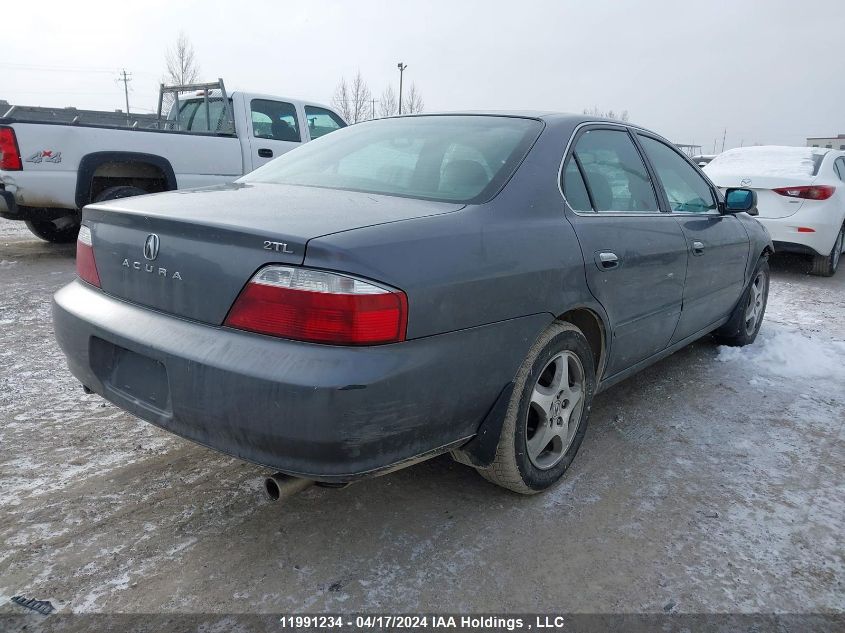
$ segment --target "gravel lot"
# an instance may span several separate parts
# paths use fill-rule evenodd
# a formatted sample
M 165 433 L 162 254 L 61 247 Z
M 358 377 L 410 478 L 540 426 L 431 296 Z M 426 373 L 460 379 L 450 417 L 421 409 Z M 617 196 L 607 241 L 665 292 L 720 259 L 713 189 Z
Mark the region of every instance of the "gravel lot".
M 17 612 L 12 595 L 49 599 L 62 612 L 189 613 L 390 611 L 395 612 L 845 612 L 845 442 L 845 270 L 833 279 L 807 277 L 803 260 L 774 258 L 769 312 L 757 343 L 742 350 L 720 349 L 708 339 L 697 343 L 597 397 L 585 443 L 563 483 L 546 494 L 526 499 L 491 486 L 470 469 L 440 458 L 341 490 L 312 488 L 283 505 L 266 503 L 261 490 L 264 470 L 186 442 L 138 420 L 79 388 L 52 338 L 50 294 L 73 278 L 73 248 L 40 243 L 19 224 L 0 222 L 0 612 Z

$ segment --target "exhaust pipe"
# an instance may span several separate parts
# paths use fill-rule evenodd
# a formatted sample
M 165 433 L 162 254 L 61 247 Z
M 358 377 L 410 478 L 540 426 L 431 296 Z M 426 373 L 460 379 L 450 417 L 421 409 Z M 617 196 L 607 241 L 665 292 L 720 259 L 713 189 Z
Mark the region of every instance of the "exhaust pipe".
M 315 484 L 315 482 L 311 480 L 294 477 L 281 473 L 277 473 L 270 476 L 265 479 L 265 492 L 271 501 L 280 501 L 289 498 Z

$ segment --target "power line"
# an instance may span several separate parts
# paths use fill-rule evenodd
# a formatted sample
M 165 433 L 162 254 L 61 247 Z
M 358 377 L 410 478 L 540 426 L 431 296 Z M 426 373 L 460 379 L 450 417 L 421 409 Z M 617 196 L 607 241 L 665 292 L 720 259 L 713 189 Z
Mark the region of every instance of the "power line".
M 113 73 L 116 69 L 85 68 L 81 67 L 59 66 L 36 65 L 0 62 L 0 67 L 24 70 L 31 70 L 49 72 L 78 72 L 101 73 Z
M 18 70 L 27 70 L 41 72 L 66 72 L 89 73 L 97 73 L 112 74 L 119 71 L 115 68 L 108 69 L 106 68 L 63 66 L 53 65 L 19 64 L 21 63 L 0 62 L 0 67 L 8 68 Z M 134 71 L 135 74 L 139 74 L 153 76 L 158 76 L 158 74 L 150 71 Z

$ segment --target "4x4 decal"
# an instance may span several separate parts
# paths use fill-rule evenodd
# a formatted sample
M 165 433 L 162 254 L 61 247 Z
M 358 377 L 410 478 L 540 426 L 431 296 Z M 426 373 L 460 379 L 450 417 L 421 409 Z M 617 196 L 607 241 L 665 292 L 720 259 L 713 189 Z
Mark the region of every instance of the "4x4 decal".
M 26 162 L 30 162 L 38 164 L 44 161 L 52 163 L 60 163 L 62 159 L 61 152 L 56 152 L 52 150 L 42 150 L 37 152 L 26 158 Z

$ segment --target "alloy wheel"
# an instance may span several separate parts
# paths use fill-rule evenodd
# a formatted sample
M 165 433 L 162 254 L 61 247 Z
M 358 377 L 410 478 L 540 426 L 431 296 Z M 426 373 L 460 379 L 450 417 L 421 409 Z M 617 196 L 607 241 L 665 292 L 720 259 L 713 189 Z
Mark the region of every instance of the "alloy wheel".
M 754 332 L 763 313 L 766 287 L 766 275 L 761 271 L 756 276 L 750 288 L 750 294 L 748 304 L 745 313 L 745 323 L 746 333 L 750 334 Z
M 837 269 L 842 251 L 845 246 L 845 224 L 840 231 L 835 242 L 832 254 L 832 261 L 831 265 L 833 272 Z
M 571 445 L 577 431 L 584 405 L 585 395 L 585 375 L 582 363 L 576 354 L 570 351 L 563 351 L 552 358 L 544 368 L 533 388 L 527 415 L 526 434 L 526 446 L 529 459 L 535 467 L 545 470 L 553 467 L 562 459 Z

